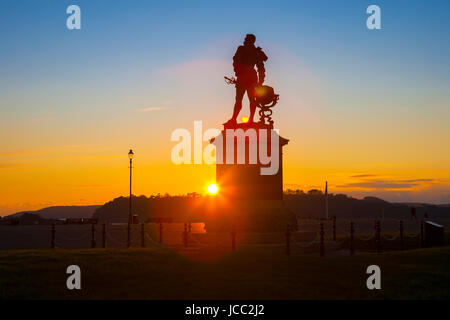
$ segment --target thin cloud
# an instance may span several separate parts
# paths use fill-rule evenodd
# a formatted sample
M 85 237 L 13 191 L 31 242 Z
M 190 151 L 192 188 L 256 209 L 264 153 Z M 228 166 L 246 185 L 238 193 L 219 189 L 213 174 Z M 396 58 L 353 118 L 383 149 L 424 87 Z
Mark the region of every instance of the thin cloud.
M 339 185 L 336 187 L 343 188 L 351 188 L 374 189 L 410 189 L 414 187 L 418 186 L 425 182 L 434 182 L 434 179 L 419 179 L 397 180 L 393 180 L 371 179 L 367 179 L 359 182 L 355 182 Z
M 56 118 L 54 117 L 46 116 L 42 116 L 44 117 L 39 117 L 31 118 L 31 121 L 34 122 L 52 121 L 56 120 Z
M 380 180 L 373 180 L 371 181 L 359 182 L 343 184 L 344 185 L 339 185 L 336 187 L 343 188 L 355 188 L 376 189 L 406 189 L 411 188 L 418 185 L 417 183 L 402 183 L 394 181 Z
M 8 152 L 0 153 L 0 157 L 20 157 L 27 156 L 42 155 L 46 153 L 47 152 L 41 151 L 20 151 L 16 152 Z
M 107 185 L 95 184 L 85 184 L 83 185 L 76 185 L 75 188 L 103 188 L 108 187 Z
M 361 178 L 370 177 L 374 177 L 378 175 L 370 174 L 361 174 L 359 175 L 354 175 L 350 177 L 353 178 Z
M 146 108 L 141 108 L 137 110 L 141 112 L 145 112 L 158 111 L 168 109 L 168 107 L 148 107 Z
M 7 164 L 3 163 L 4 164 L 0 163 L 0 169 L 7 168 L 12 168 L 24 166 L 24 164 L 18 163 L 5 163 Z

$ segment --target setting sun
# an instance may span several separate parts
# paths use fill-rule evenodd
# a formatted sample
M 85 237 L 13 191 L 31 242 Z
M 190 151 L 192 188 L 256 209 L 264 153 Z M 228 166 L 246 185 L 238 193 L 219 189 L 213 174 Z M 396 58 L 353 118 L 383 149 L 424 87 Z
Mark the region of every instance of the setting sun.
M 208 187 L 208 192 L 211 194 L 216 194 L 218 192 L 218 188 L 216 184 L 210 184 Z
M 249 121 L 249 117 L 243 116 L 241 119 L 243 123 L 247 123 Z

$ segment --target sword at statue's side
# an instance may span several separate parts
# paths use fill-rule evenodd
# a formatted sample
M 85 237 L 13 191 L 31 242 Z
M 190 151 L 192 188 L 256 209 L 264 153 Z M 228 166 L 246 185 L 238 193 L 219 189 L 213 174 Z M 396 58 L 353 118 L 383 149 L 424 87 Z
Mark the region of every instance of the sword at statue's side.
M 234 77 L 231 78 L 224 76 L 225 82 L 228 84 L 236 84 L 236 78 Z

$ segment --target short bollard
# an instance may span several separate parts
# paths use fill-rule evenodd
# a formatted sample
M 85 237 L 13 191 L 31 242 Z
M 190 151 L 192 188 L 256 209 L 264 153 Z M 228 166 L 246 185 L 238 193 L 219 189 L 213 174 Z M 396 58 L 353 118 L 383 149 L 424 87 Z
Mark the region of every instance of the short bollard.
M 400 245 L 400 249 L 403 250 L 404 250 L 404 235 L 403 222 L 401 219 L 399 223 L 400 224 L 399 229 Z
M 376 251 L 377 253 L 381 253 L 381 223 L 378 219 L 376 227 Z
M 54 249 L 55 247 L 55 242 L 56 230 L 55 223 L 52 224 L 51 233 L 51 248 Z
M 422 219 L 420 222 L 420 247 L 423 248 L 424 246 L 424 223 Z
M 188 234 L 187 223 L 184 224 L 183 239 L 184 247 L 188 247 Z
M 290 226 L 288 223 L 286 231 L 286 255 L 289 256 L 290 256 L 290 241 L 291 233 Z
M 163 241 L 163 225 L 161 221 L 159 224 L 159 243 L 161 244 Z
M 145 247 L 145 227 L 144 223 L 141 223 L 141 247 Z
M 350 255 L 354 255 L 354 223 L 352 222 L 350 222 Z
M 106 225 L 104 222 L 102 225 L 102 247 L 105 248 L 106 248 Z
M 91 226 L 91 248 L 95 248 L 96 246 L 96 234 L 95 223 L 92 223 Z
M 323 223 L 320 223 L 320 256 L 323 257 L 324 257 L 325 253 L 324 242 L 324 227 Z

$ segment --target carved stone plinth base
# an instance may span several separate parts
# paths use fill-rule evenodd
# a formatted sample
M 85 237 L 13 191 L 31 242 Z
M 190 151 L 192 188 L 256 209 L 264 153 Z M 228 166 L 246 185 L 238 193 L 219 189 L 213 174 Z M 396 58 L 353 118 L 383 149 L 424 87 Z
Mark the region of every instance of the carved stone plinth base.
M 206 228 L 207 232 L 225 231 L 250 232 L 260 232 L 285 231 L 288 224 L 292 230 L 296 230 L 297 226 L 297 220 L 295 214 L 285 207 L 282 200 L 254 200 L 244 202 L 224 204 L 212 215 L 206 220 Z

